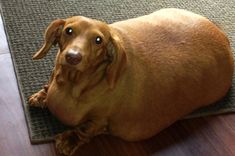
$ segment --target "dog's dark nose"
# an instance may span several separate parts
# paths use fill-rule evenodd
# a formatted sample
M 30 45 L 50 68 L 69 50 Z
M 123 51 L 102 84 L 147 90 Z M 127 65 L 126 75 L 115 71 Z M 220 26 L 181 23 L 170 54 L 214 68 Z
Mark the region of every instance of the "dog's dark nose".
M 71 64 L 72 65 L 76 65 L 81 62 L 82 58 L 82 55 L 77 51 L 70 49 L 72 50 L 69 50 L 65 56 L 67 63 Z

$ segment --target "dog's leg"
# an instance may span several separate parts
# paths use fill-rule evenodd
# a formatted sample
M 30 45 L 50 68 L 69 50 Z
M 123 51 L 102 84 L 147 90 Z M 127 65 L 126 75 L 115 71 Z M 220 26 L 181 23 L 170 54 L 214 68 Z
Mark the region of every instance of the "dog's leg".
M 59 134 L 55 137 L 56 147 L 57 151 L 61 154 L 68 156 L 73 155 L 81 145 L 82 145 L 89 142 L 90 139 L 95 136 L 100 134 L 104 134 L 108 132 L 108 129 L 107 122 L 101 121 L 97 122 L 89 121 L 82 124 L 74 129 L 66 131 L 60 134 Z
M 51 76 L 48 82 L 48 84 L 44 85 L 43 89 L 40 90 L 36 93 L 35 93 L 29 97 L 29 105 L 31 106 L 38 107 L 42 107 L 42 108 L 46 107 L 46 102 L 45 100 L 47 96 L 47 92 L 54 77 L 54 75 L 55 69 L 53 69 Z

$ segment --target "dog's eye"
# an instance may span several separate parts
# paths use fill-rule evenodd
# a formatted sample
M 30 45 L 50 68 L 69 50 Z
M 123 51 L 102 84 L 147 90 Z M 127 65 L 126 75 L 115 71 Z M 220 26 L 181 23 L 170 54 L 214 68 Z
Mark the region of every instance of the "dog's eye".
M 71 35 L 73 33 L 73 29 L 70 27 L 68 27 L 68 29 L 67 27 L 65 31 L 67 35 Z
M 96 44 L 101 44 L 102 42 L 102 38 L 99 36 L 97 36 L 95 40 Z

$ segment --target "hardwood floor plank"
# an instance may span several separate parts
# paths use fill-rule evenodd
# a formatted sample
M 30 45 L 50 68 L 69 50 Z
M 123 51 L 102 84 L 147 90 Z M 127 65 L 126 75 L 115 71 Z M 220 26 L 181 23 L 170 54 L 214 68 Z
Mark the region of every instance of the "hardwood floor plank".
M 28 156 L 26 155 L 35 156 L 51 156 L 55 155 L 54 146 L 53 144 L 35 145 L 31 145 L 29 140 L 28 131 L 26 125 L 20 98 L 19 93 L 17 86 L 15 75 L 12 64 L 11 58 L 9 53 L 0 55 L 0 111 L 1 109 L 0 118 L 0 156 Z
M 195 122 L 188 123 L 186 126 L 187 129 L 190 134 L 193 130 L 194 131 L 193 134 L 192 139 L 193 137 L 193 142 L 187 144 L 187 145 L 193 153 L 191 155 L 199 156 L 200 155 L 230 155 L 231 153 L 227 148 L 223 146 L 224 145 L 220 142 L 220 138 L 216 136 L 216 135 L 210 126 L 210 123 L 209 125 L 203 117 Z M 220 148 L 217 147 L 220 146 Z
M 235 136 L 235 124 L 234 115 L 230 114 L 226 114 L 228 115 L 222 115 L 215 117 L 210 117 L 206 118 L 206 119 L 210 126 L 210 129 L 207 131 L 210 131 L 210 134 L 214 133 L 215 137 L 211 138 L 212 141 L 214 139 L 212 138 L 217 138 L 219 143 L 218 142 L 217 147 L 220 143 L 220 146 L 225 147 L 233 155 L 235 155 L 235 140 L 234 142 Z M 215 143 L 214 141 L 213 143 Z
M 0 49 L 0 54 L 10 53 L 9 52 L 9 50 L 6 38 L 6 34 L 5 34 L 2 18 L 0 13 L 0 39 L 1 43 L 0 44 L 1 44 Z

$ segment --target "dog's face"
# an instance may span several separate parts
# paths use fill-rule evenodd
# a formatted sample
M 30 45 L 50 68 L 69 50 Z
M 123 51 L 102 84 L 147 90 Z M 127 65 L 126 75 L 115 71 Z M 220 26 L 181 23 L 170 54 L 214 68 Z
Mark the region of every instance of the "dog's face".
M 62 65 L 66 65 L 72 67 L 73 67 L 82 72 L 91 66 L 94 66 L 107 58 L 108 54 L 107 53 L 107 47 L 110 37 L 109 29 L 107 25 L 101 22 L 93 20 L 83 17 L 73 17 L 68 19 L 67 19 L 61 33 L 60 41 L 59 42 L 60 46 L 60 50 L 58 63 Z
M 43 57 L 47 54 L 50 49 L 52 45 L 58 44 L 60 48 L 57 55 L 56 64 L 64 66 L 70 67 L 81 72 L 83 72 L 90 68 L 95 67 L 104 61 L 112 61 L 107 69 L 107 73 L 109 81 L 114 81 L 119 74 L 121 67 L 124 63 L 125 57 L 124 51 L 119 37 L 110 29 L 109 25 L 99 21 L 80 16 L 75 16 L 65 20 L 63 19 L 59 19 L 52 22 L 48 27 L 45 33 L 45 41 L 43 46 L 35 55 L 34 53 L 33 59 L 39 59 Z

